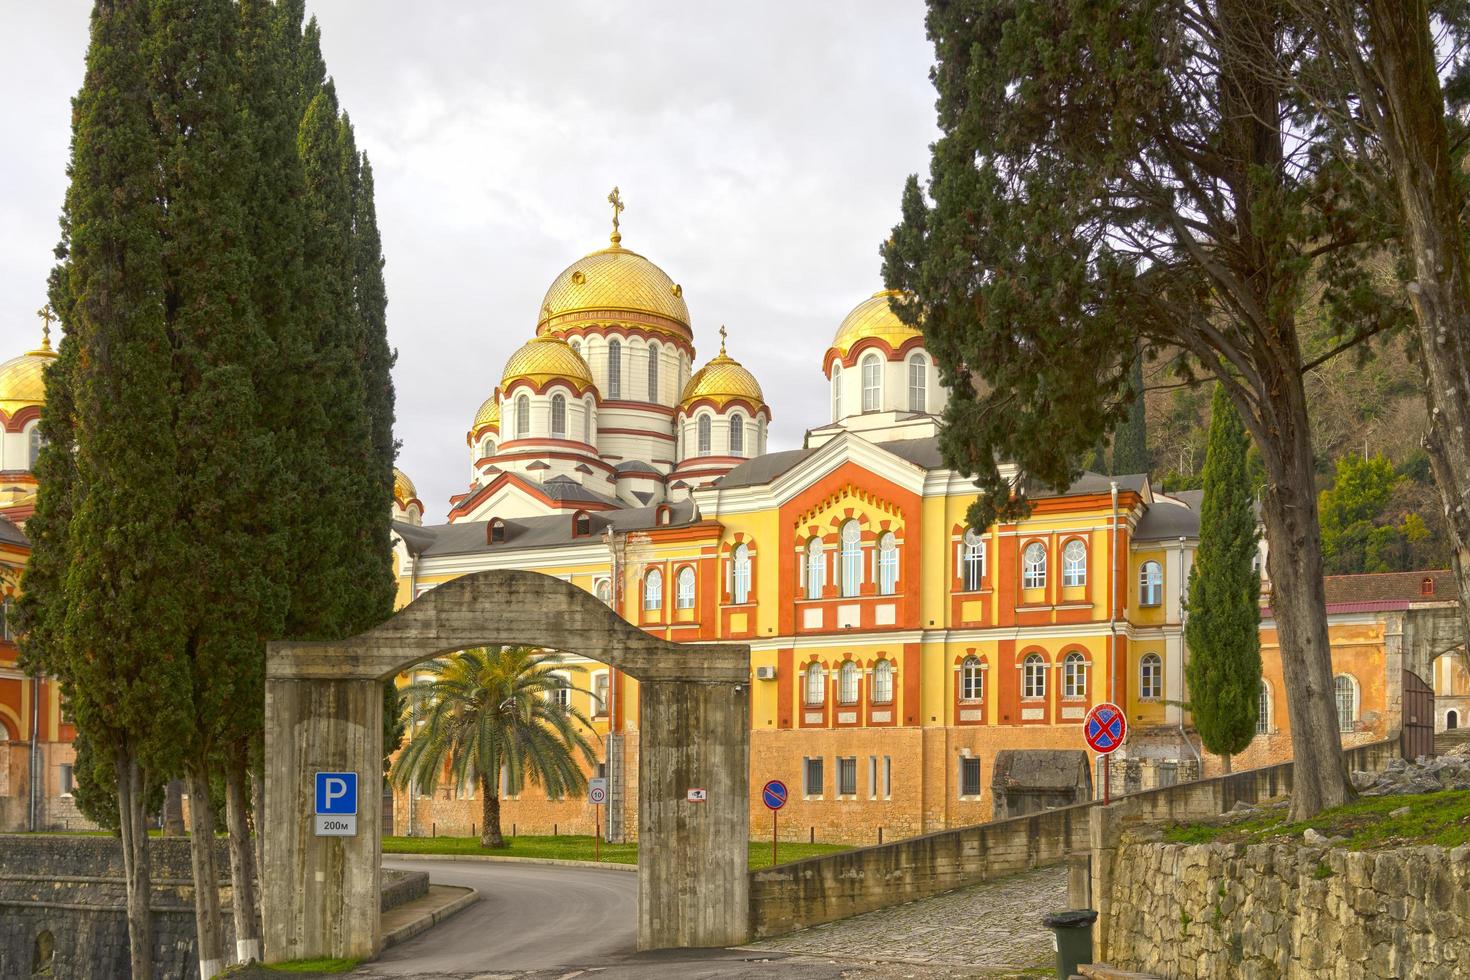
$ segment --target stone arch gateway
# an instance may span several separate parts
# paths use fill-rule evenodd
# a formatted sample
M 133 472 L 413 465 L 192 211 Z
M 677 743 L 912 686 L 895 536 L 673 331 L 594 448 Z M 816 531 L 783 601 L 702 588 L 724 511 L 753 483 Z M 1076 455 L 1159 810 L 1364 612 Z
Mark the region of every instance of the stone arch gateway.
M 371 957 L 380 948 L 379 889 L 381 849 L 377 784 L 381 771 L 381 681 L 430 657 L 477 646 L 523 643 L 590 657 L 640 680 L 638 943 L 640 949 L 736 945 L 748 939 L 749 648 L 741 644 L 687 645 L 664 640 L 639 630 L 583 589 L 537 572 L 494 570 L 461 577 L 429 591 L 376 628 L 345 640 L 328 642 L 276 641 L 267 647 L 263 902 L 265 958 L 268 962 L 320 957 Z M 358 834 L 351 837 L 315 836 L 315 775 L 319 771 L 359 773 Z M 688 789 L 706 789 L 708 802 L 689 803 Z

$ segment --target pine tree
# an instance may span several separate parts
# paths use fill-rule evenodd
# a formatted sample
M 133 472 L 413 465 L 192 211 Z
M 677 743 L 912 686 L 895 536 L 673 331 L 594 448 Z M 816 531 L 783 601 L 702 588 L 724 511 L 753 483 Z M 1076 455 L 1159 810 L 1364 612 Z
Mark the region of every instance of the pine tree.
M 1222 756 L 1228 772 L 1231 756 L 1248 746 L 1256 733 L 1261 683 L 1259 577 L 1253 565 L 1257 554 L 1256 522 L 1248 461 L 1249 437 L 1222 386 L 1215 387 L 1206 460 L 1204 464 L 1200 543 L 1190 572 L 1185 637 L 1188 650 L 1185 672 L 1194 724 L 1206 749 Z
M 1114 432 L 1110 473 L 1114 475 L 1145 473 L 1149 472 L 1151 464 L 1147 442 L 1147 430 L 1143 384 L 1143 360 L 1141 352 L 1136 349 L 1136 355 L 1133 359 L 1129 374 L 1129 393 L 1130 401 L 1126 418 Z

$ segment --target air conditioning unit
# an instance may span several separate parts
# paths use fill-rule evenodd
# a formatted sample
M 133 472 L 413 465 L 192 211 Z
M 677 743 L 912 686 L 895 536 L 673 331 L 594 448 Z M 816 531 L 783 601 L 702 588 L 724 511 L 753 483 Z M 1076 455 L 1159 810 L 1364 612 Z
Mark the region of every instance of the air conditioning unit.
M 758 680 L 776 680 L 776 668 L 773 666 L 757 666 L 755 675 Z

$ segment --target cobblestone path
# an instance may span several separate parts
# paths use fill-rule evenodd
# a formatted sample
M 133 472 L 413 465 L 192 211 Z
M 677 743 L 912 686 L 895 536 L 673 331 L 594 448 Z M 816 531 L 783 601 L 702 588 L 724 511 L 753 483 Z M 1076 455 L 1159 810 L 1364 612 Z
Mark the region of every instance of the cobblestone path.
M 1022 969 L 1049 963 L 1054 955 L 1051 932 L 1041 925 L 1042 915 L 1065 908 L 1067 867 L 1054 866 L 1021 873 L 942 895 L 814 927 L 754 944 L 750 947 L 798 954 L 837 956 L 851 959 L 951 966 Z

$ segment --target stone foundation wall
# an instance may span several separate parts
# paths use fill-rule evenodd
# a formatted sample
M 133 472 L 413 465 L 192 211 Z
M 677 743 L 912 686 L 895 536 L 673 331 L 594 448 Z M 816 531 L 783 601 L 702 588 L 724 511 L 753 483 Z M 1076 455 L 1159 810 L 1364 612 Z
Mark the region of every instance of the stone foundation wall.
M 1470 848 L 1419 847 L 1377 852 L 1351 852 L 1338 848 L 1308 847 L 1297 841 L 1251 845 L 1170 845 L 1140 834 L 1125 834 L 1113 857 L 1106 916 L 1106 944 L 1097 955 L 1114 966 L 1181 980 L 1256 978 L 1371 980 L 1414 977 L 1454 977 L 1470 975 Z

